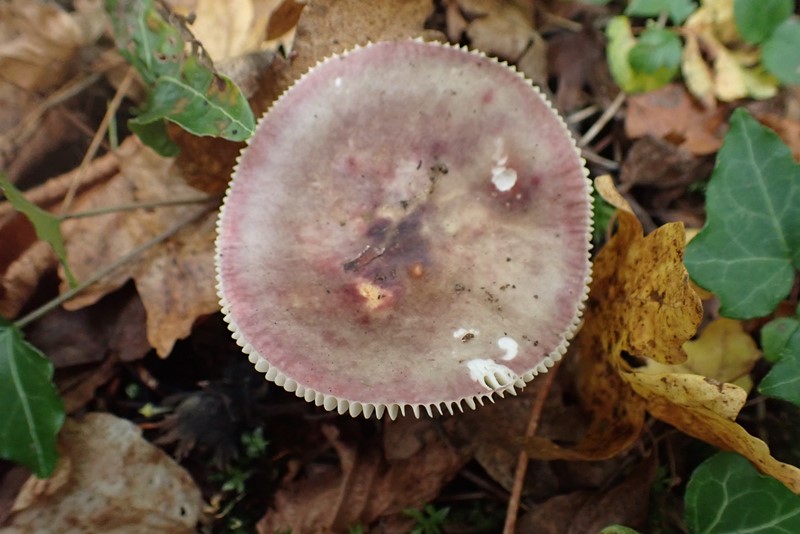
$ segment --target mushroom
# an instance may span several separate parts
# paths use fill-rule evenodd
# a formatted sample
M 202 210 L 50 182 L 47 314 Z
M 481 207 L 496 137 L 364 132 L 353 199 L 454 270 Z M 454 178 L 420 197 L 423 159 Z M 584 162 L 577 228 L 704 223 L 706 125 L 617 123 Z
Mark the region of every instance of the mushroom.
M 259 372 L 287 390 L 326 409 L 363 417 L 387 415 L 454 412 L 515 391 L 559 360 L 579 324 L 590 275 L 591 194 L 586 169 L 565 124 L 540 92 L 515 70 L 478 53 L 447 45 L 412 40 L 371 44 L 323 60 L 288 89 L 265 114 L 239 160 L 218 221 L 216 264 L 220 304 L 233 336 Z

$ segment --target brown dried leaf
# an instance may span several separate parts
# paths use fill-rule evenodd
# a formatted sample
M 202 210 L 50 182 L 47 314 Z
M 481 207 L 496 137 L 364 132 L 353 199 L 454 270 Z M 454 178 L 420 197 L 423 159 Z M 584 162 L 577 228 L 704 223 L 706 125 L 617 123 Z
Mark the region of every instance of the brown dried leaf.
M 16 86 L 32 92 L 43 92 L 61 83 L 72 66 L 71 61 L 72 57 L 85 42 L 85 37 L 79 25 L 73 17 L 56 4 L 48 2 L 14 0 L 0 4 L 0 72 L 3 80 L 10 81 Z
M 31 476 L 18 497 L 10 524 L 11 532 L 115 532 L 119 533 L 158 532 L 193 532 L 200 515 L 202 504 L 200 492 L 188 473 L 164 453 L 142 438 L 140 430 L 130 422 L 107 414 L 93 413 L 85 416 L 81 421 L 67 420 L 59 437 L 63 456 L 53 478 L 44 482 Z
M 0 249 L 0 315 L 7 318 L 14 318 L 25 305 L 38 286 L 42 276 L 56 267 L 57 261 L 51 247 L 46 243 L 38 241 L 33 227 L 27 219 L 7 202 L 0 202 L 0 241 L 4 244 Z M 78 195 L 89 194 L 95 188 L 99 187 L 111 178 L 118 170 L 118 161 L 116 155 L 110 154 L 93 161 L 82 173 L 76 170 L 51 179 L 40 186 L 26 193 L 26 198 L 40 207 L 50 211 L 56 211 L 67 190 L 74 181 L 80 178 L 81 182 L 76 184 Z
M 625 130 L 628 137 L 634 139 L 648 135 L 663 139 L 683 148 L 696 155 L 710 154 L 718 150 L 722 142 L 722 129 L 725 123 L 725 114 L 722 108 L 710 109 L 704 108 L 696 104 L 681 84 L 671 84 L 657 90 L 629 97 L 625 125 Z
M 146 333 L 146 314 L 139 297 L 132 287 L 128 287 L 107 296 L 93 305 L 74 311 L 55 309 L 30 326 L 27 331 L 27 339 L 49 357 L 57 369 L 67 367 L 99 362 L 110 357 L 126 363 L 143 357 L 150 349 Z
M 212 313 L 219 308 L 214 288 L 213 249 L 215 213 L 210 211 L 204 219 L 185 228 L 173 237 L 148 251 L 69 301 L 64 307 L 73 310 L 87 306 L 120 287 L 129 279 L 134 280 L 147 313 L 148 340 L 162 357 L 170 352 L 175 341 L 188 335 L 196 317 Z M 84 279 L 150 239 L 170 228 L 178 221 L 204 208 L 195 205 L 120 212 L 87 218 L 69 220 L 62 223 L 70 264 L 78 279 Z M 129 203 L 196 198 L 201 196 L 196 190 L 186 185 L 171 160 L 160 157 L 131 137 L 119 147 L 120 172 L 113 179 L 90 195 L 84 195 L 73 204 L 75 212 Z
M 649 135 L 645 135 L 634 142 L 627 154 L 620 173 L 620 181 L 627 186 L 640 185 L 645 185 L 663 189 L 685 186 L 699 179 L 707 177 L 708 166 L 704 159 L 696 156 L 681 146 L 677 146 L 667 141 Z
M 331 426 L 323 426 L 323 431 L 339 456 L 341 468 L 291 483 L 276 494 L 274 505 L 258 524 L 258 532 L 271 534 L 276 531 L 290 529 L 294 532 L 346 532 L 347 528 L 359 522 L 366 526 L 377 519 L 402 513 L 405 508 L 419 506 L 434 498 L 446 482 L 459 471 L 469 456 L 452 448 L 443 441 L 432 420 L 399 419 L 386 425 L 399 427 L 391 433 L 410 438 L 398 448 L 388 443 L 385 459 L 379 443 L 358 440 L 354 443 L 341 437 L 338 428 Z
M 492 56 L 498 57 L 508 61 L 517 61 L 529 45 L 532 38 L 534 19 L 534 7 L 532 2 L 497 0 L 457 0 L 458 5 L 469 21 L 466 31 L 472 46 Z
M 642 530 L 646 528 L 651 487 L 655 478 L 657 463 L 651 457 L 638 465 L 626 479 L 610 488 L 596 491 L 578 491 L 564 495 L 558 495 L 535 507 L 533 511 L 521 517 L 517 525 L 517 532 L 535 532 L 539 534 L 579 534 L 599 532 L 608 525 L 619 524 Z
M 311 0 L 307 4 L 302 13 L 297 25 L 293 50 L 294 57 L 289 68 L 283 74 L 280 86 L 285 88 L 323 58 L 348 49 L 358 44 L 364 45 L 368 42 L 418 37 L 423 35 L 425 21 L 433 11 L 433 0 L 378 0 L 370 2 L 359 0 Z

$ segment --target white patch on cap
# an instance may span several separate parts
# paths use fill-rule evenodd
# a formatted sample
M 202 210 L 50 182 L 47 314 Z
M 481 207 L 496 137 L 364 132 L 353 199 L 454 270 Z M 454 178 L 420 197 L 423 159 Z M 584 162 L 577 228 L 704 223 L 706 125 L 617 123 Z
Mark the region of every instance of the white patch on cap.
M 466 362 L 468 368 L 470 373 L 470 378 L 476 381 L 490 390 L 495 390 L 508 387 L 512 385 L 519 380 L 519 376 L 509 368 L 490 359 L 473 359 Z
M 342 85 L 342 78 L 340 77 L 336 77 L 334 81 L 334 83 L 335 87 L 340 88 Z
M 517 356 L 518 352 L 519 345 L 513 338 L 509 337 L 502 337 L 497 341 L 497 345 L 506 353 L 502 357 L 503 360 L 508 361 L 513 360 Z
M 517 174 L 515 170 L 506 166 L 508 158 L 504 145 L 504 141 L 500 138 L 495 140 L 495 151 L 493 155 L 493 165 L 491 171 L 491 180 L 497 190 L 501 192 L 506 192 L 512 189 L 516 183 L 517 179 Z

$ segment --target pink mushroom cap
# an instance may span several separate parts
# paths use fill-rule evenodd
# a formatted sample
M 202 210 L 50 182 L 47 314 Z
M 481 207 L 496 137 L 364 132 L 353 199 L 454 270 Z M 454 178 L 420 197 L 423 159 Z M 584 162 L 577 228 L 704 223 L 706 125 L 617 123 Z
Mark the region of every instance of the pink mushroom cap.
M 265 377 L 310 402 L 356 416 L 415 414 L 460 410 L 519 388 L 560 359 L 578 326 L 590 278 L 591 193 L 584 164 L 565 124 L 538 90 L 512 68 L 466 49 L 419 40 L 375 43 L 322 61 L 286 91 L 263 117 L 237 165 L 218 223 L 216 263 L 221 306 L 237 342 Z

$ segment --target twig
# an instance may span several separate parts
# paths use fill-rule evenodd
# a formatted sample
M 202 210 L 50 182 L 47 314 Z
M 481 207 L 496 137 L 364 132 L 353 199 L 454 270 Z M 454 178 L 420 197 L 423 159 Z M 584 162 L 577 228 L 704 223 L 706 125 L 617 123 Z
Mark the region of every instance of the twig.
M 68 190 L 61 205 L 60 210 L 62 214 L 68 210 L 73 200 L 87 168 L 89 164 L 94 158 L 103 140 L 111 118 L 115 115 L 118 108 L 127 91 L 134 79 L 134 71 L 133 67 L 129 67 L 114 96 L 109 104 L 106 112 L 86 152 L 73 181 Z
M 209 208 L 204 208 L 179 222 L 167 230 L 135 248 L 106 267 L 98 271 L 89 278 L 38 308 L 15 322 L 15 326 L 21 329 L 70 299 L 87 288 L 105 277 L 118 268 L 127 263 L 148 249 L 162 242 L 171 237 L 186 226 L 198 220 L 211 211 Z
M 520 501 L 529 459 L 527 454 L 523 449 L 519 455 L 514 480 L 509 499 L 504 527 L 503 534 L 513 534 L 515 530 L 517 517 L 520 505 Z M 559 364 L 557 363 L 554 367 L 547 372 L 537 393 L 532 407 L 529 421 L 525 434 L 525 438 L 530 438 L 535 434 L 537 429 L 547 396 L 552 386 Z
M 125 204 L 100 208 L 67 214 L 58 216 L 59 221 L 63 221 L 69 219 L 85 218 L 114 213 L 161 207 L 166 207 L 205 203 L 219 200 L 220 196 L 206 196 L 200 197 L 182 199 L 166 200 L 162 200 Z
M 603 113 L 600 117 L 581 138 L 578 142 L 578 146 L 582 148 L 594 139 L 619 110 L 626 98 L 625 92 L 620 91 L 607 109 Z

